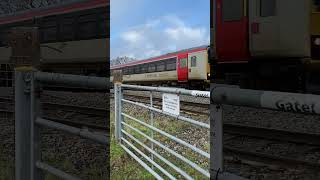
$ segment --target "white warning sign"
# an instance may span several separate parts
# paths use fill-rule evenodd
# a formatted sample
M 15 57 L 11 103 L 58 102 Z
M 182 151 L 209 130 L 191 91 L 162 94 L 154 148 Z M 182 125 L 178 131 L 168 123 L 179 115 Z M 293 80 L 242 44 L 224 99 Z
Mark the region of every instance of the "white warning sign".
M 162 96 L 162 110 L 165 112 L 176 115 L 180 115 L 180 100 L 178 95 L 172 94 L 166 94 L 165 92 Z

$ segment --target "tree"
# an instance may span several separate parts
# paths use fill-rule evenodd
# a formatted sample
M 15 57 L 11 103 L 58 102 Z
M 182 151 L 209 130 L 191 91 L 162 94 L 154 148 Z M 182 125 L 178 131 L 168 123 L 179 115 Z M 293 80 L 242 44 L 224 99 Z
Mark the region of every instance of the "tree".
M 136 60 L 135 58 L 132 58 L 125 56 L 121 57 L 119 57 L 112 59 L 111 60 L 110 65 L 113 66 L 121 64 L 125 64 Z

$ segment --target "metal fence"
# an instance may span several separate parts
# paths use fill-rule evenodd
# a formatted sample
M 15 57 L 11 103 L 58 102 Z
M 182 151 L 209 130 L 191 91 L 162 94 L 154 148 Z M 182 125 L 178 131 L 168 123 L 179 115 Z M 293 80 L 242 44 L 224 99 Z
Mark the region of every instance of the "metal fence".
M 227 87 L 210 85 L 212 86 L 210 94 L 211 102 L 211 139 L 211 147 L 217 145 L 221 146 L 219 148 L 211 149 L 210 153 L 213 157 L 211 160 L 211 167 L 210 171 L 212 176 L 216 176 L 218 175 L 223 177 L 224 168 L 223 157 L 223 143 L 219 141 L 223 141 L 223 104 L 238 106 L 243 106 L 264 109 L 276 110 L 286 112 L 308 114 L 320 115 L 320 95 L 303 94 L 280 92 L 264 91 L 244 89 L 237 88 L 233 87 Z
M 191 96 L 196 97 L 202 97 L 209 98 L 209 92 L 201 91 L 192 91 L 183 89 L 173 88 L 151 87 L 119 84 L 115 84 L 115 117 L 116 121 L 115 130 L 115 136 L 123 149 L 157 179 L 164 179 L 163 175 L 171 179 L 176 179 L 175 175 L 177 174 L 186 179 L 193 179 L 192 175 L 187 172 L 170 160 L 171 159 L 176 158 L 196 171 L 205 177 L 209 178 L 210 174 L 208 170 L 194 162 L 188 157 L 186 157 L 170 148 L 168 145 L 160 141 L 159 138 L 161 136 L 169 139 L 183 146 L 197 154 L 205 158 L 209 161 L 210 157 L 209 153 L 163 130 L 155 125 L 155 113 L 160 114 L 174 118 L 177 121 L 188 123 L 197 127 L 204 128 L 209 133 L 210 124 L 209 124 L 176 114 L 169 113 L 155 107 L 154 108 L 153 93 L 151 92 L 157 92 Z M 150 92 L 150 105 L 147 104 L 130 100 L 124 99 L 123 90 L 132 90 L 147 91 L 146 93 Z M 146 119 L 142 120 L 129 114 L 124 112 L 123 105 L 125 103 L 130 104 L 140 108 L 142 108 L 150 112 L 150 116 Z M 171 155 L 171 158 L 167 158 L 161 153 L 162 151 Z M 156 139 L 155 133 L 159 135 Z M 145 128 L 151 131 L 144 131 Z
M 101 144 L 109 145 L 109 140 L 107 135 L 96 132 L 89 132 L 89 131 L 48 120 L 41 117 L 40 88 L 41 84 L 44 83 L 54 84 L 56 83 L 79 87 L 90 88 L 108 89 L 109 81 L 107 78 L 91 77 L 72 75 L 39 72 L 31 69 L 33 68 L 23 67 L 17 67 L 15 73 L 15 154 L 15 175 L 17 180 L 37 180 L 44 179 L 42 170 L 46 171 L 60 178 L 71 180 L 79 179 L 47 164 L 41 161 L 40 140 L 40 127 L 46 127 L 62 131 L 85 138 L 89 139 Z

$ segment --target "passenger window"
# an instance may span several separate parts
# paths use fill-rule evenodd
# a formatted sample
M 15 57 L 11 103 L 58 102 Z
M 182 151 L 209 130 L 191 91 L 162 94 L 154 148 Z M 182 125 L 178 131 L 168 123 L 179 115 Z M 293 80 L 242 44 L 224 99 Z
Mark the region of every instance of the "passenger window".
M 191 59 L 191 67 L 196 67 L 197 65 L 197 60 L 196 62 L 197 58 L 196 56 L 192 56 Z
M 276 14 L 276 0 L 260 0 L 260 16 L 263 17 L 275 16 Z
M 155 64 L 153 63 L 152 63 L 149 65 L 148 72 L 155 72 L 156 68 Z
M 146 73 L 147 71 L 147 66 L 146 65 L 148 64 L 142 64 L 141 67 L 141 73 Z
M 140 74 L 141 73 L 140 69 L 140 65 L 136 65 L 135 67 L 134 65 L 135 70 L 135 74 Z
M 124 68 L 123 70 L 123 74 L 126 75 L 128 75 L 128 68 Z
M 187 67 L 187 58 L 184 58 L 180 59 L 180 68 L 184 68 Z
M 78 34 L 77 32 L 78 38 L 83 39 L 93 38 L 96 37 L 97 23 L 96 24 L 97 19 L 97 15 L 92 12 L 92 14 L 82 14 L 82 15 L 78 17 L 77 22 L 78 23 L 77 26 Z
M 157 70 L 158 72 L 166 70 L 165 69 L 165 65 L 163 61 L 161 61 L 157 63 Z
M 57 17 L 55 16 L 49 16 L 42 19 L 42 22 L 39 29 L 40 29 L 40 38 L 42 41 L 43 42 L 53 42 L 57 40 Z
M 128 67 L 128 73 L 129 75 L 134 74 L 134 70 L 133 67 Z
M 223 21 L 237 21 L 241 20 L 244 15 L 244 11 L 243 10 L 244 6 L 243 4 L 243 0 L 223 0 L 222 9 L 222 15 Z
M 166 62 L 166 69 L 167 71 L 176 70 L 176 58 L 170 58 L 172 59 L 167 59 Z

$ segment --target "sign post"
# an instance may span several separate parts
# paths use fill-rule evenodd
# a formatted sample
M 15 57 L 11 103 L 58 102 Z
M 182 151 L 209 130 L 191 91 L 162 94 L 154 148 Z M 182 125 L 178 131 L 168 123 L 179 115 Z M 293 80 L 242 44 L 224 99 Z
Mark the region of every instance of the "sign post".
M 179 96 L 174 94 L 170 94 L 164 93 L 162 97 L 162 110 L 165 112 L 175 115 L 179 116 L 180 114 L 180 100 Z

